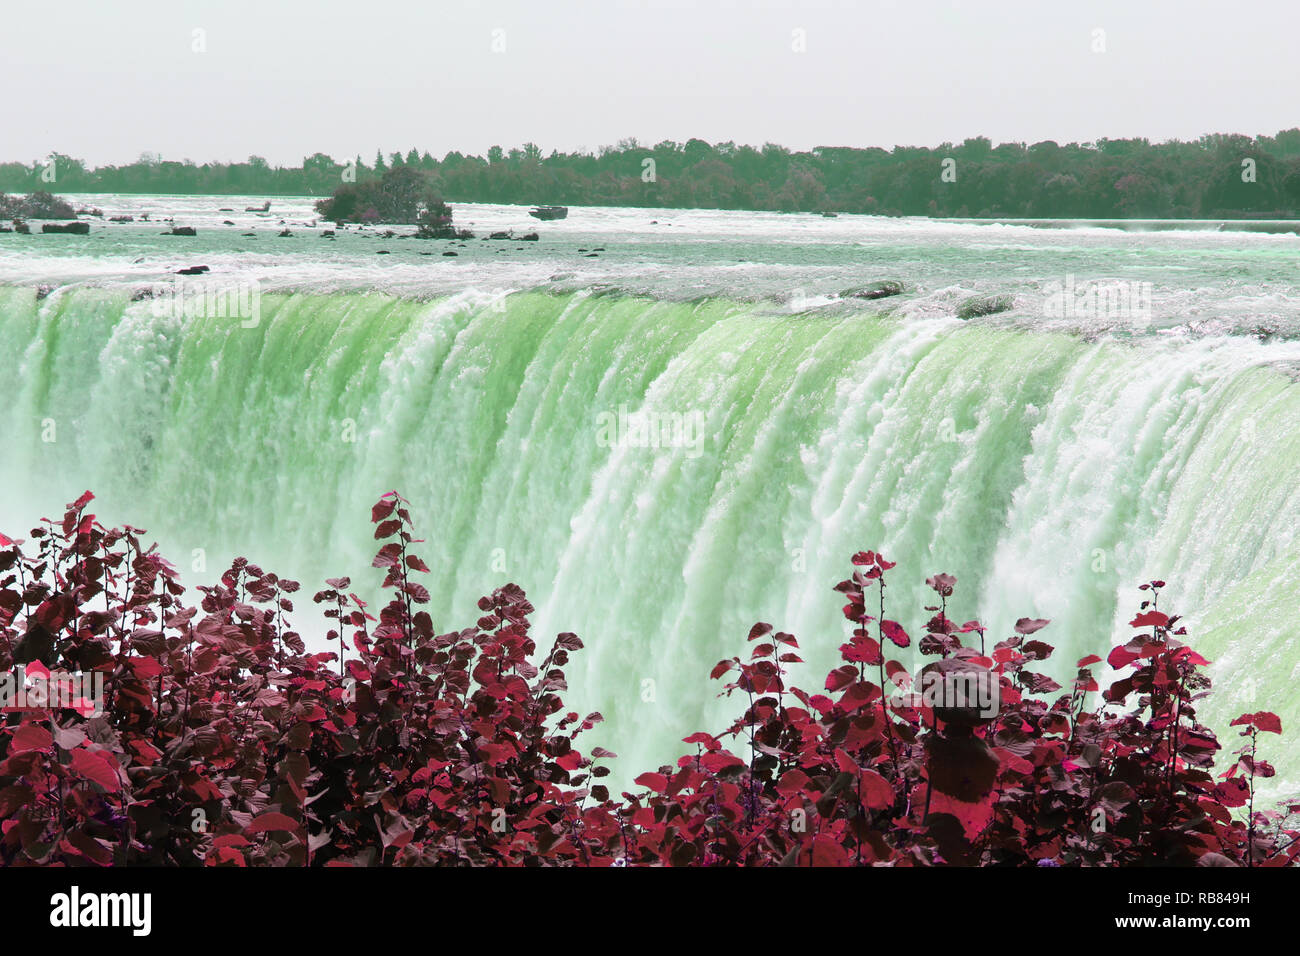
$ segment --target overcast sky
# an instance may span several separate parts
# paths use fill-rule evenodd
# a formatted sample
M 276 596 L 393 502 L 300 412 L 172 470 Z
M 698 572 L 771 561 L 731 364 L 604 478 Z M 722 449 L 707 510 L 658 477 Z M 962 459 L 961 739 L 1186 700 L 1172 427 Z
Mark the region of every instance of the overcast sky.
M 631 136 L 648 145 L 663 139 L 780 143 L 798 149 L 821 145 L 933 145 L 983 134 L 997 141 L 1090 141 L 1100 137 L 1194 138 L 1206 132 L 1271 133 L 1300 124 L 1300 1 L 1270 0 L 1234 4 L 1216 0 L 692 0 L 62 0 L 58 3 L 7 3 L 3 11 L 6 87 L 0 99 L 0 160 L 35 160 L 57 149 L 95 164 L 130 162 L 147 150 L 169 159 L 236 160 L 255 154 L 293 165 L 317 150 L 341 157 L 399 150 L 484 152 L 491 144 L 593 149 Z

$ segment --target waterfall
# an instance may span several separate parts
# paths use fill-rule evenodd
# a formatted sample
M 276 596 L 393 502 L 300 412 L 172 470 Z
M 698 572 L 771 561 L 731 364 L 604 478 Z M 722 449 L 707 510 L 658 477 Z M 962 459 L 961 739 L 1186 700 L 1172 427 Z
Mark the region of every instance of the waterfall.
M 472 625 L 478 596 L 511 579 L 529 591 L 539 646 L 559 631 L 576 631 L 587 645 L 569 664 L 569 706 L 606 715 L 599 742 L 622 755 L 620 774 L 672 761 L 690 731 L 722 729 L 740 710 L 707 675 L 718 659 L 744 653 L 749 625 L 762 619 L 797 635 L 806 664 L 795 678 L 816 690 L 847 632 L 832 585 L 847 575 L 852 552 L 875 548 L 899 563 L 889 576 L 889 614 L 919 636 L 930 574 L 946 570 L 959 579 L 950 616 L 987 622 L 998 640 L 1021 615 L 1053 620 L 1039 636 L 1058 648 L 1051 672 L 1069 680 L 1074 660 L 1127 634 L 1143 580 L 1168 580 L 1161 607 L 1187 614 L 1192 644 L 1213 661 L 1214 693 L 1201 709 L 1233 749 L 1226 722 L 1244 710 L 1276 710 L 1289 734 L 1300 731 L 1300 696 L 1288 691 L 1300 663 L 1288 602 L 1299 571 L 1300 391 L 1292 377 L 1300 343 L 1153 335 L 1121 341 L 939 319 L 911 320 L 864 311 L 790 313 L 771 304 L 711 299 L 674 303 L 615 293 L 462 294 L 426 302 L 375 294 L 264 294 L 257 323 L 170 314 L 123 291 L 70 285 L 40 299 L 32 288 L 0 287 L 0 348 L 10 385 L 0 425 L 0 528 L 15 536 L 89 487 L 102 522 L 147 528 L 191 584 L 211 579 L 238 553 L 314 589 L 327 576 L 351 574 L 359 591 L 375 589 L 368 505 L 394 487 L 412 501 L 438 629 Z M 1281 781 L 1300 780 L 1300 748 L 1269 747 Z M 654 442 L 627 423 L 672 423 Z

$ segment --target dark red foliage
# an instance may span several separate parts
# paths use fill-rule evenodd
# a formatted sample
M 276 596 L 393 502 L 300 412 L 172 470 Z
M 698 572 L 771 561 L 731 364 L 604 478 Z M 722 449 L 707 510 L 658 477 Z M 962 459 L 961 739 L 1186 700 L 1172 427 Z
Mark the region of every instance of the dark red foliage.
M 1108 657 L 1119 675 L 1100 696 L 1089 655 L 1068 690 L 1031 668 L 1054 650 L 1031 636 L 1049 622 L 1021 618 L 1012 636 L 986 649 L 984 627 L 947 619 L 956 579 L 943 573 L 928 580 L 941 601 L 917 633 L 920 653 L 936 658 L 914 677 L 882 650 L 913 641 L 902 625 L 885 617 L 886 573 L 895 566 L 873 551 L 852 556 L 853 575 L 838 585 L 851 631 L 821 693 L 787 685 L 788 666 L 800 662 L 797 639 L 762 623 L 750 630 L 751 654 L 720 662 L 712 674 L 744 698 L 742 714 L 723 734 L 696 733 L 684 739 L 694 752 L 636 778 L 637 793 L 609 794 L 607 750 L 577 744 L 602 716 L 566 710 L 564 669 L 582 641 L 561 633 L 541 655 L 530 633 L 531 606 L 522 590 L 510 584 L 481 599 L 474 627 L 439 635 L 433 626 L 406 500 L 391 491 L 372 510 L 388 602 L 375 612 L 337 577 L 313 598 L 324 606 L 336 651 L 310 654 L 288 620 L 298 586 L 240 558 L 190 607 L 173 568 L 131 528 L 106 530 L 87 511 L 89 492 L 32 533 L 31 543 L 0 537 L 0 674 L 99 673 L 104 679 L 103 713 L 92 714 L 86 702 L 6 712 L 0 731 L 0 860 L 7 865 L 853 865 L 1289 865 L 1300 851 L 1289 813 L 1255 811 L 1255 779 L 1275 772 L 1257 751 L 1259 733 L 1282 733 L 1279 718 L 1264 711 L 1237 719 L 1247 743 L 1217 780 L 1212 772 L 1218 741 L 1196 718 L 1194 705 L 1209 688 L 1202 658 L 1181 642 L 1177 619 L 1158 610 L 1159 581 L 1133 623 L 1139 633 Z M 866 613 L 870 589 L 877 588 L 876 614 Z

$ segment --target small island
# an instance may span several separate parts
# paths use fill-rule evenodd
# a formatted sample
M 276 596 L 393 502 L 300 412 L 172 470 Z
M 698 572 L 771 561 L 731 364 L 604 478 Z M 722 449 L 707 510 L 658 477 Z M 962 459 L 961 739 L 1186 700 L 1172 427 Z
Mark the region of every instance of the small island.
M 26 196 L 10 196 L 0 191 L 0 219 L 11 220 L 37 219 L 42 220 L 66 220 L 75 219 L 77 215 L 76 210 L 64 200 L 45 191 L 36 191 Z
M 314 207 L 326 219 L 339 224 L 382 222 L 392 224 L 412 224 L 419 227 L 416 234 L 419 238 L 436 239 L 472 238 L 473 234 L 467 230 L 457 230 L 453 225 L 451 209 L 435 191 L 427 175 L 412 167 L 404 166 L 387 170 L 380 178 L 357 183 L 346 183 L 336 189 L 332 196 L 317 202 Z

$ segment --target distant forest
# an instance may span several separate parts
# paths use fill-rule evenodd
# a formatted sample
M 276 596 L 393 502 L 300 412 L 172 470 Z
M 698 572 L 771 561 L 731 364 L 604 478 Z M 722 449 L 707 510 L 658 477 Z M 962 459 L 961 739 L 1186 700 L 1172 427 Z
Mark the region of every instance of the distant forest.
M 432 189 L 451 202 L 642 206 L 989 218 L 1300 218 L 1300 128 L 1270 136 L 1208 135 L 1193 142 L 1152 143 L 1145 139 L 1105 139 L 1086 144 L 1006 143 L 996 146 L 983 136 L 933 148 L 874 148 L 822 147 L 798 153 L 770 143 L 759 148 L 693 140 L 644 146 L 632 139 L 592 152 L 544 154 L 535 143 L 507 151 L 495 146 L 483 157 L 451 152 L 440 159 L 416 150 L 342 162 L 317 152 L 295 167 L 274 167 L 256 155 L 241 163 L 172 162 L 147 153 L 131 165 L 88 168 L 76 158 L 56 153 L 44 162 L 0 164 L 0 191 L 27 191 L 328 196 L 346 181 L 364 182 L 402 165 L 426 172 Z

